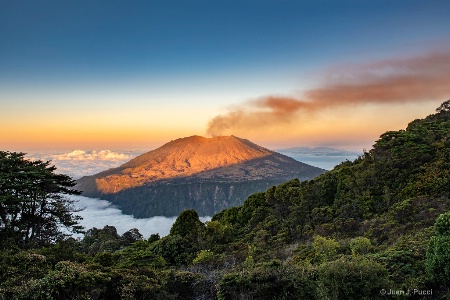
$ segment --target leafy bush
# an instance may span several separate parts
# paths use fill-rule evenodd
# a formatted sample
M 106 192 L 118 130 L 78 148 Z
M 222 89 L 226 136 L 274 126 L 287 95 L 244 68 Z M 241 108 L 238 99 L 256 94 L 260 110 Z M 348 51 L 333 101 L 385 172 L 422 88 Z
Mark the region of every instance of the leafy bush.
M 388 274 L 385 268 L 378 263 L 364 258 L 352 258 L 342 257 L 340 259 L 322 264 L 319 268 L 319 272 L 320 284 L 324 287 L 324 291 L 327 295 L 329 299 L 353 299 L 357 300 L 362 299 L 383 299 L 384 297 L 380 294 L 380 290 L 389 288 L 391 286 L 388 278 Z
M 295 268 L 290 266 L 286 266 L 277 261 L 273 261 L 268 263 L 258 265 L 253 268 L 249 268 L 239 272 L 225 274 L 220 281 L 218 291 L 218 300 L 235 299 L 312 299 L 319 299 L 317 293 L 317 287 L 314 281 L 305 270 Z

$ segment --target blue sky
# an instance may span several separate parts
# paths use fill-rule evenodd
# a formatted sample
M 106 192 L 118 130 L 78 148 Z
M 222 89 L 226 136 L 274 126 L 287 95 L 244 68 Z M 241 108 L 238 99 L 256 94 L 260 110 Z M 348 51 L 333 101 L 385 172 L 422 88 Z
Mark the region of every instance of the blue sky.
M 148 147 L 186 135 L 205 135 L 208 122 L 217 115 L 224 114 L 254 99 L 275 95 L 293 95 L 322 86 L 331 72 L 336 77 L 343 76 L 354 67 L 392 59 L 412 58 L 436 52 L 448 52 L 450 39 L 450 1 L 336 1 L 290 1 L 286 0 L 272 1 L 187 1 L 0 1 L 0 126 L 4 129 L 0 136 L 0 146 L 4 148 L 75 147 L 137 146 Z M 351 130 L 362 118 L 346 118 L 350 123 L 341 126 L 343 131 L 330 139 L 325 125 L 297 130 L 300 126 L 297 121 L 260 131 L 235 129 L 238 135 L 272 147 L 324 145 L 331 146 L 365 146 L 385 130 L 390 126 L 405 127 L 408 120 L 430 114 L 446 98 L 418 100 L 406 106 L 392 105 L 392 118 L 402 109 L 402 117 L 387 120 L 384 126 L 377 121 L 387 106 L 363 107 L 356 113 L 365 118 L 371 127 L 363 133 Z M 301 117 L 314 125 L 313 116 Z M 313 138 L 315 129 L 323 139 Z M 328 126 L 336 122 L 333 115 Z
M 348 55 L 364 58 L 368 56 L 380 57 L 407 44 L 411 47 L 417 47 L 421 43 L 441 38 L 443 33 L 450 34 L 448 15 L 450 11 L 450 3 L 445 1 L 276 1 L 253 1 L 109 1 L 3 1 L 0 20 L 1 56 L 2 78 L 13 78 L 81 81 L 106 78 L 163 77 L 205 76 L 209 74 L 258 71 L 263 69 L 290 70 L 294 66 L 309 70 L 340 60 L 349 60 Z

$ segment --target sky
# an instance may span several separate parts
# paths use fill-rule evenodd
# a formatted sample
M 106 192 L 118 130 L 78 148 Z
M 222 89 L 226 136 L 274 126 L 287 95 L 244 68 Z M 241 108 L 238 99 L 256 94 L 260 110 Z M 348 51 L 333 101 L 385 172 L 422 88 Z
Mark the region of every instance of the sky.
M 244 0 L 86 1 L 0 1 L 0 150 L 26 151 L 40 149 L 68 149 L 64 153 L 101 149 L 150 150 L 174 139 L 193 135 L 212 136 L 233 134 L 272 149 L 292 147 L 339 147 L 349 149 L 368 149 L 383 132 L 405 128 L 410 121 L 429 115 L 444 101 L 450 98 L 450 1 L 382 0 L 294 0 Z

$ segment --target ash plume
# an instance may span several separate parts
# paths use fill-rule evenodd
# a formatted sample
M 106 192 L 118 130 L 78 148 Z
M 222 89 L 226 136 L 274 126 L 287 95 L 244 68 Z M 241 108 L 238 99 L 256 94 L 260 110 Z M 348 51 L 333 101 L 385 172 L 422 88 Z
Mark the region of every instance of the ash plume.
M 345 71 L 333 72 L 327 77 L 336 79 L 329 79 L 320 87 L 308 90 L 301 95 L 289 97 L 279 96 L 267 96 L 246 102 L 231 109 L 226 113 L 212 118 L 208 124 L 207 133 L 212 136 L 224 135 L 238 129 L 245 130 L 266 129 L 270 127 L 292 122 L 304 113 L 310 114 L 317 111 L 337 107 L 372 104 L 408 103 L 426 101 L 439 101 L 450 96 L 450 53 L 434 53 L 425 56 L 403 59 L 394 59 L 381 61 L 370 64 L 347 68 Z

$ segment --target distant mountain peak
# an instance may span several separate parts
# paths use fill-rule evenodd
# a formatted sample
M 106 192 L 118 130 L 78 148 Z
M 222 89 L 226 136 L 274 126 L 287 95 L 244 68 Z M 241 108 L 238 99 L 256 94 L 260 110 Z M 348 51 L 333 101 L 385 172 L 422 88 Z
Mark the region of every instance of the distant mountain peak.
M 255 144 L 248 140 L 233 136 L 220 136 L 209 138 L 196 135 L 173 140 L 156 149 L 143 154 L 116 168 L 105 171 L 92 176 L 84 177 L 78 180 L 77 188 L 83 191 L 85 196 L 121 199 L 125 200 L 138 195 L 132 191 L 141 188 L 143 198 L 155 188 L 170 185 L 176 193 L 176 185 L 183 184 L 191 186 L 208 182 L 209 185 L 218 183 L 230 185 L 231 190 L 226 192 L 233 194 L 233 184 L 248 182 L 255 187 L 255 181 L 260 181 L 261 186 L 267 187 L 268 184 L 279 183 L 292 178 L 309 179 L 323 172 L 324 170 L 301 163 L 291 158 Z M 199 194 L 205 192 L 195 190 L 189 193 Z M 128 197 L 121 197 L 127 193 Z M 210 194 L 215 192 L 210 190 Z
M 170 169 L 181 170 L 186 175 L 195 173 L 215 168 L 222 167 L 266 156 L 274 153 L 274 152 L 250 142 L 250 141 L 233 136 L 223 136 L 208 138 L 197 135 L 174 140 L 152 151 L 150 151 L 124 164 L 121 168 L 132 168 L 148 166 L 154 169 L 165 169 L 170 173 Z

